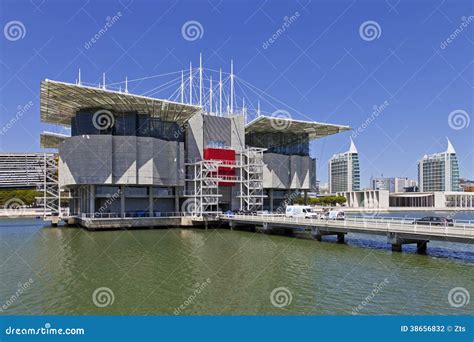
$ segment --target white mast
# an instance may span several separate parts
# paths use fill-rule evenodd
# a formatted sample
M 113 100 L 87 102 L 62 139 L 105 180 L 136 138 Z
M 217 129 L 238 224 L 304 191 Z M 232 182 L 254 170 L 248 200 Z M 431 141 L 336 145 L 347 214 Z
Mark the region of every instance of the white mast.
M 181 103 L 184 103 L 184 72 L 182 69 L 181 78 Z
M 260 115 L 260 100 L 258 100 L 257 107 L 257 117 L 261 116 Z
M 234 88 L 234 83 L 233 66 L 233 60 L 231 60 L 231 66 L 230 83 L 231 81 L 230 88 L 231 93 L 230 96 L 230 112 L 233 113 Z
M 219 116 L 222 116 L 222 69 L 220 69 L 219 87 Z
M 128 78 L 126 75 L 125 84 L 125 93 L 128 93 Z
M 202 65 L 202 55 L 200 52 L 200 58 L 199 75 L 199 105 L 202 106 L 202 88 L 203 84 Z
M 105 91 L 106 88 L 105 81 L 105 73 L 103 73 L 103 81 L 102 84 L 103 82 L 102 87 Z
M 189 96 L 190 94 L 189 100 L 189 104 L 192 104 L 192 64 L 190 61 L 189 78 L 189 83 L 190 81 L 189 90 Z
M 79 67 L 78 74 L 78 85 L 81 85 L 81 70 Z
M 209 100 L 210 104 L 210 114 L 212 114 L 213 108 L 213 90 L 212 79 L 212 75 L 210 75 L 210 102 Z

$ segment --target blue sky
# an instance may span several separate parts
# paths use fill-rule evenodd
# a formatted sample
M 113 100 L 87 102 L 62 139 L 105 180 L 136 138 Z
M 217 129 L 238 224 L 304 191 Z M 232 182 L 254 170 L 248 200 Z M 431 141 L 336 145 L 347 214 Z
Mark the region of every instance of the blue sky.
M 474 112 L 473 89 L 474 13 L 471 1 L 169 1 L 98 1 L 0 0 L 0 22 L 3 34 L 0 38 L 0 151 L 39 151 L 39 133 L 44 130 L 62 132 L 59 128 L 39 123 L 39 83 L 45 78 L 75 83 L 79 67 L 84 82 L 97 84 L 106 71 L 107 83 L 122 82 L 124 78 L 135 79 L 189 68 L 190 60 L 195 66 L 202 51 L 205 68 L 229 70 L 230 59 L 234 59 L 235 74 L 280 101 L 262 101 L 261 110 L 268 114 L 285 109 L 294 118 L 350 125 L 356 129 L 369 119 L 374 119 L 353 139 L 360 153 L 362 185 L 366 186 L 371 175 L 417 177 L 416 163 L 423 155 L 446 150 L 446 136 L 451 140 L 458 154 L 461 177 L 474 178 L 474 123 L 470 121 Z M 318 157 L 318 178 L 327 182 L 327 162 L 331 155 L 348 149 L 351 132 L 347 132 L 312 142 L 312 156 Z M 129 90 L 141 95 L 165 82 L 162 78 L 151 78 L 143 81 L 130 83 Z M 202 28 L 197 40 L 187 40 L 182 33 L 183 24 L 196 20 Z M 118 18 L 97 41 L 86 49 L 87 42 L 103 28 L 108 19 L 121 12 Z M 375 36 L 360 30 L 361 25 L 369 21 L 375 22 Z M 7 29 L 13 20 L 21 23 L 19 36 Z M 246 93 L 246 100 L 254 109 L 259 96 Z M 374 105 L 386 107 L 374 116 Z M 286 18 L 292 18 L 291 22 L 281 31 Z M 244 95 L 237 87 L 237 97 Z M 170 95 L 156 93 L 157 97 Z M 277 37 L 269 44 L 271 36 Z

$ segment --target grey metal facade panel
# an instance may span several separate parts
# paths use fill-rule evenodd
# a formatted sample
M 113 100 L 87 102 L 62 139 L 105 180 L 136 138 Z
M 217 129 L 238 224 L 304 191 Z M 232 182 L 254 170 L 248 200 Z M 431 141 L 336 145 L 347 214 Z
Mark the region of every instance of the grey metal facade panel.
M 114 184 L 138 184 L 137 175 L 137 137 L 133 136 L 113 136 L 112 141 L 113 150 L 112 151 L 112 179 Z
M 66 139 L 59 149 L 60 160 L 59 167 L 59 180 L 61 186 L 80 184 L 114 184 L 145 185 L 184 186 L 184 176 L 180 170 L 184 162 L 184 144 L 172 141 L 166 141 L 149 137 L 133 137 L 102 135 L 91 135 L 89 136 L 77 136 Z
M 209 115 L 203 115 L 203 137 L 204 135 L 203 143 L 203 147 L 207 146 L 209 142 L 214 141 L 222 141 L 224 144 L 224 146 L 231 146 L 231 118 L 227 117 L 221 117 Z
M 236 115 L 232 117 L 231 126 L 231 144 L 230 146 L 234 149 L 238 150 L 245 147 L 245 119 L 244 115 Z
M 203 117 L 201 114 L 197 114 L 189 120 L 187 124 L 186 135 L 186 154 L 185 158 L 189 161 L 202 158 L 203 150 Z
M 137 137 L 137 179 L 138 177 L 137 183 L 142 184 L 153 184 L 153 160 L 154 140 L 147 137 Z
M 79 184 L 112 184 L 112 136 L 108 135 L 92 135 L 90 136 L 78 136 L 65 139 L 64 143 L 59 146 L 60 163 L 59 164 L 59 186 Z
M 290 185 L 290 177 L 289 156 L 279 154 L 271 153 L 265 153 L 263 156 L 263 161 L 268 169 L 267 171 L 264 171 L 264 189 L 265 188 L 288 189 Z M 269 170 L 270 174 L 268 176 L 268 172 Z M 269 177 L 267 179 L 265 176 Z

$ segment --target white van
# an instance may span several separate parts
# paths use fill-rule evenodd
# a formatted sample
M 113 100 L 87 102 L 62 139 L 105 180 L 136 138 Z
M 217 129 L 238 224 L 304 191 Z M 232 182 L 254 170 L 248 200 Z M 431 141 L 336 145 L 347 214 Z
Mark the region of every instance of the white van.
M 324 218 L 331 220 L 345 220 L 345 214 L 343 211 L 333 210 L 326 213 Z
M 290 205 L 286 207 L 286 217 L 299 218 L 314 218 L 314 219 L 318 218 L 318 214 L 313 211 L 313 210 L 310 206 L 298 205 Z

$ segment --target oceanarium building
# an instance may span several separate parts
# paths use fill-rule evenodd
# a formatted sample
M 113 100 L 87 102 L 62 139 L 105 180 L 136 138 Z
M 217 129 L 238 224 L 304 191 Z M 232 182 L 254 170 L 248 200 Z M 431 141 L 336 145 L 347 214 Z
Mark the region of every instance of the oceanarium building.
M 59 189 L 70 191 L 69 215 L 116 215 L 112 217 L 143 216 L 159 216 L 165 213 L 188 213 L 198 216 L 230 210 L 256 211 L 261 210 L 276 210 L 292 193 L 304 194 L 314 188 L 316 177 L 315 159 L 310 157 L 309 141 L 351 129 L 347 126 L 260 115 L 246 124 L 246 110 L 225 113 L 180 101 L 170 101 L 101 88 L 46 80 L 41 83 L 41 122 L 72 128 L 70 136 L 47 133 L 41 135 L 41 147 L 57 149 L 57 180 Z M 50 190 L 50 203 L 54 203 L 56 190 Z M 53 171 L 51 178 L 53 184 L 55 177 Z

